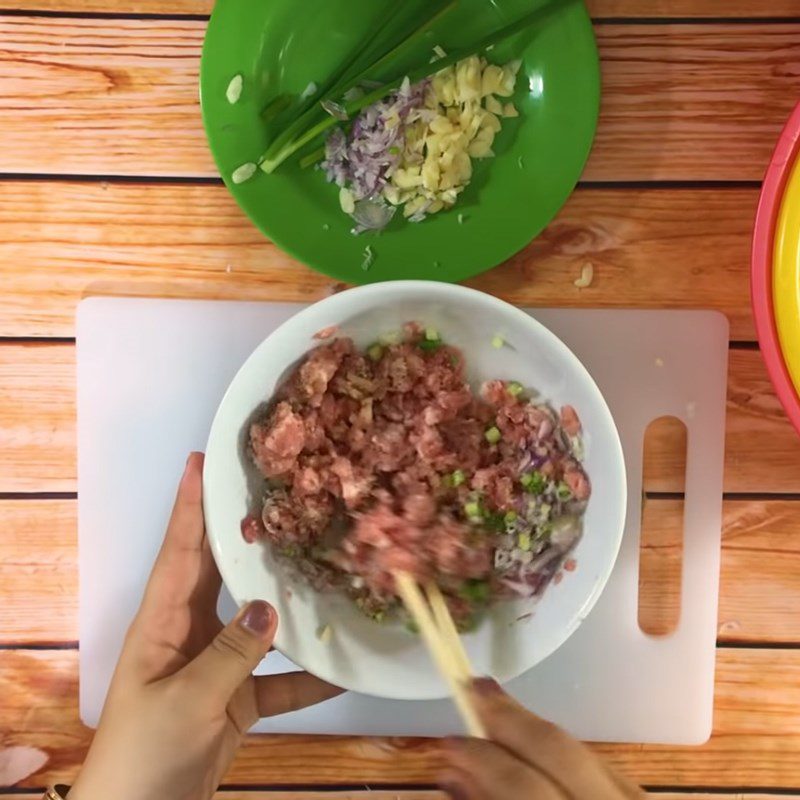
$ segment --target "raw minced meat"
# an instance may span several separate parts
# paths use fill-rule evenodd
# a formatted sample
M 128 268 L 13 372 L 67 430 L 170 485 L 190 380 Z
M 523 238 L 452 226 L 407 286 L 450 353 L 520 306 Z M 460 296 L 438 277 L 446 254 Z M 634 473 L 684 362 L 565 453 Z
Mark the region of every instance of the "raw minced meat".
M 306 356 L 274 398 L 267 413 L 250 425 L 250 456 L 268 485 L 258 508 L 241 523 L 246 542 L 265 541 L 317 589 L 346 591 L 366 613 L 378 618 L 400 609 L 393 574 L 403 570 L 421 582 L 434 581 L 440 586 L 459 625 L 466 629 L 495 600 L 539 594 L 563 565 L 581 533 L 581 517 L 592 490 L 581 461 L 581 426 L 576 409 L 565 405 L 558 414 L 547 405 L 530 400 L 520 384 L 491 379 L 475 394 L 466 381 L 463 354 L 442 342 L 437 333 L 410 322 L 396 344 L 375 344 L 362 353 L 349 338 L 327 338 Z

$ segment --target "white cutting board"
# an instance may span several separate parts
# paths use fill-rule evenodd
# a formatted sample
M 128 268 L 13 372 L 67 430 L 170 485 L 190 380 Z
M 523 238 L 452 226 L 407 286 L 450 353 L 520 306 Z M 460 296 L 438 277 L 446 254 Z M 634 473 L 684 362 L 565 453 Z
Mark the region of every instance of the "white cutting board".
M 620 430 L 629 476 L 628 521 L 617 565 L 601 599 L 582 626 L 559 651 L 508 687 L 524 704 L 585 740 L 699 744 L 711 735 L 719 566 L 728 335 L 726 318 L 716 312 L 537 309 L 529 312 L 561 337 L 587 366 L 605 395 Z M 203 448 L 216 406 L 237 369 L 257 344 L 300 307 L 286 304 L 105 298 L 82 301 L 77 318 L 79 544 L 80 586 L 80 714 L 86 725 L 96 725 L 116 658 L 158 548 L 187 452 Z M 657 639 L 642 633 L 637 624 L 638 565 L 643 437 L 649 422 L 665 414 L 682 418 L 688 429 L 688 441 L 681 618 L 675 633 Z M 439 735 L 461 731 L 449 700 L 423 703 L 381 700 L 349 694 L 312 709 L 260 722 L 257 731 L 393 735 Z M 263 671 L 283 672 L 292 665 L 277 653 L 263 663 Z M 231 600 L 221 598 L 222 614 L 232 615 Z

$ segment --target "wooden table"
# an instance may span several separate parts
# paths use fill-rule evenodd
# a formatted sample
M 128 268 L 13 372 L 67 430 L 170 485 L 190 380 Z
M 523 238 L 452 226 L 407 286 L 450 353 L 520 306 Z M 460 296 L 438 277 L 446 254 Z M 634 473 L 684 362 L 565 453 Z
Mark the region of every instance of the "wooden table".
M 0 0 L 0 520 L 0 784 L 22 791 L 73 778 L 91 737 L 77 713 L 77 602 L 73 314 L 79 298 L 89 294 L 152 294 L 182 297 L 315 300 L 338 288 L 285 256 L 254 229 L 221 186 L 204 141 L 197 100 L 198 61 L 210 0 Z M 474 281 L 474 285 L 518 304 L 721 309 L 731 323 L 722 581 L 714 735 L 702 748 L 605 744 L 597 750 L 661 798 L 760 797 L 776 790 L 800 799 L 800 447 L 772 391 L 755 344 L 748 294 L 749 240 L 760 180 L 779 129 L 800 96 L 800 0 L 590 0 L 603 64 L 603 109 L 594 151 L 579 188 L 546 232 L 508 263 Z M 368 796 L 381 800 L 432 800 L 438 757 L 435 741 L 252 737 L 226 779 L 225 800 L 364 798 L 364 786 L 387 788 Z M 678 554 L 682 480 L 676 439 L 666 434 L 655 438 L 647 468 L 647 575 L 673 576 Z M 675 611 L 674 593 L 647 579 L 643 614 L 652 628 Z M 581 292 L 572 283 L 587 260 L 595 266 L 595 283 Z M 342 792 L 314 793 L 307 784 Z

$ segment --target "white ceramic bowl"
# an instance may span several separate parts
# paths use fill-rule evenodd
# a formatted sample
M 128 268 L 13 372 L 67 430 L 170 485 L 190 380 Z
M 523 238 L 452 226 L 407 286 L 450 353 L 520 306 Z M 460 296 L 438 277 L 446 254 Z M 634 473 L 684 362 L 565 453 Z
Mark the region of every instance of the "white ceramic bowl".
M 594 487 L 584 522 L 584 534 L 574 552 L 578 568 L 547 589 L 540 600 L 521 600 L 497 605 L 477 631 L 463 637 L 475 671 L 505 681 L 518 676 L 555 651 L 578 627 L 598 598 L 614 565 L 622 536 L 626 504 L 626 474 L 620 441 L 612 416 L 596 384 L 577 358 L 554 334 L 520 310 L 486 294 L 455 285 L 426 282 L 390 282 L 366 286 L 337 294 L 305 309 L 278 328 L 251 355 L 234 378 L 216 414 L 208 441 L 204 477 L 204 503 L 209 539 L 226 586 L 238 604 L 262 597 L 277 607 L 281 621 L 275 646 L 295 663 L 330 682 L 360 693 L 396 699 L 432 699 L 448 693 L 420 640 L 401 625 L 381 625 L 365 618 L 345 596 L 318 593 L 291 580 L 271 557 L 268 546 L 244 543 L 239 524 L 250 509 L 249 487 L 258 485 L 245 453 L 246 423 L 255 409 L 271 397 L 288 370 L 313 346 L 315 332 L 336 324 L 360 346 L 368 346 L 380 333 L 396 330 L 409 319 L 436 327 L 447 342 L 463 349 L 473 385 L 490 378 L 513 379 L 537 390 L 556 407 L 569 402 L 576 407 L 585 429 L 585 465 Z M 319 628 L 331 624 L 333 637 L 326 644 L 317 637 Z M 504 337 L 509 346 L 496 350 L 491 343 L 497 333 Z M 533 615 L 521 621 L 517 618 L 532 611 Z

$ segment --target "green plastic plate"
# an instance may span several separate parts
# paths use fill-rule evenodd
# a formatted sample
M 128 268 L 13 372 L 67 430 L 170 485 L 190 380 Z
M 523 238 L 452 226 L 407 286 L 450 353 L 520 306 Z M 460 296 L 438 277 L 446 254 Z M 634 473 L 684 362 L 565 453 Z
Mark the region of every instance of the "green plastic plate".
M 543 25 L 524 31 L 494 48 L 486 57 L 498 65 L 520 57 L 524 63 L 514 99 L 521 117 L 505 120 L 495 144 L 496 158 L 476 162 L 473 180 L 454 208 L 415 224 L 405 221 L 399 213 L 381 233 L 351 234 L 352 220 L 339 210 L 338 191 L 317 168 L 300 169 L 296 157 L 268 176 L 259 170 L 250 181 L 234 186 L 230 176 L 240 164 L 257 161 L 269 143 L 269 132 L 260 115 L 269 101 L 282 92 L 301 93 L 310 82 L 321 82 L 335 67 L 356 39 L 367 35 L 394 0 L 218 0 L 207 30 L 201 69 L 201 100 L 207 136 L 220 173 L 240 206 L 270 239 L 301 262 L 339 280 L 354 283 L 399 279 L 463 280 L 495 266 L 524 247 L 551 220 L 575 186 L 587 158 L 595 132 L 599 106 L 600 82 L 598 58 L 590 19 L 582 2 L 569 0 L 548 15 Z M 510 22 L 537 6 L 529 0 L 462 0 L 412 57 L 418 65 L 437 43 L 447 51 Z M 236 73 L 245 78 L 240 102 L 230 105 L 225 91 Z M 367 245 L 376 256 L 369 270 L 362 269 Z

